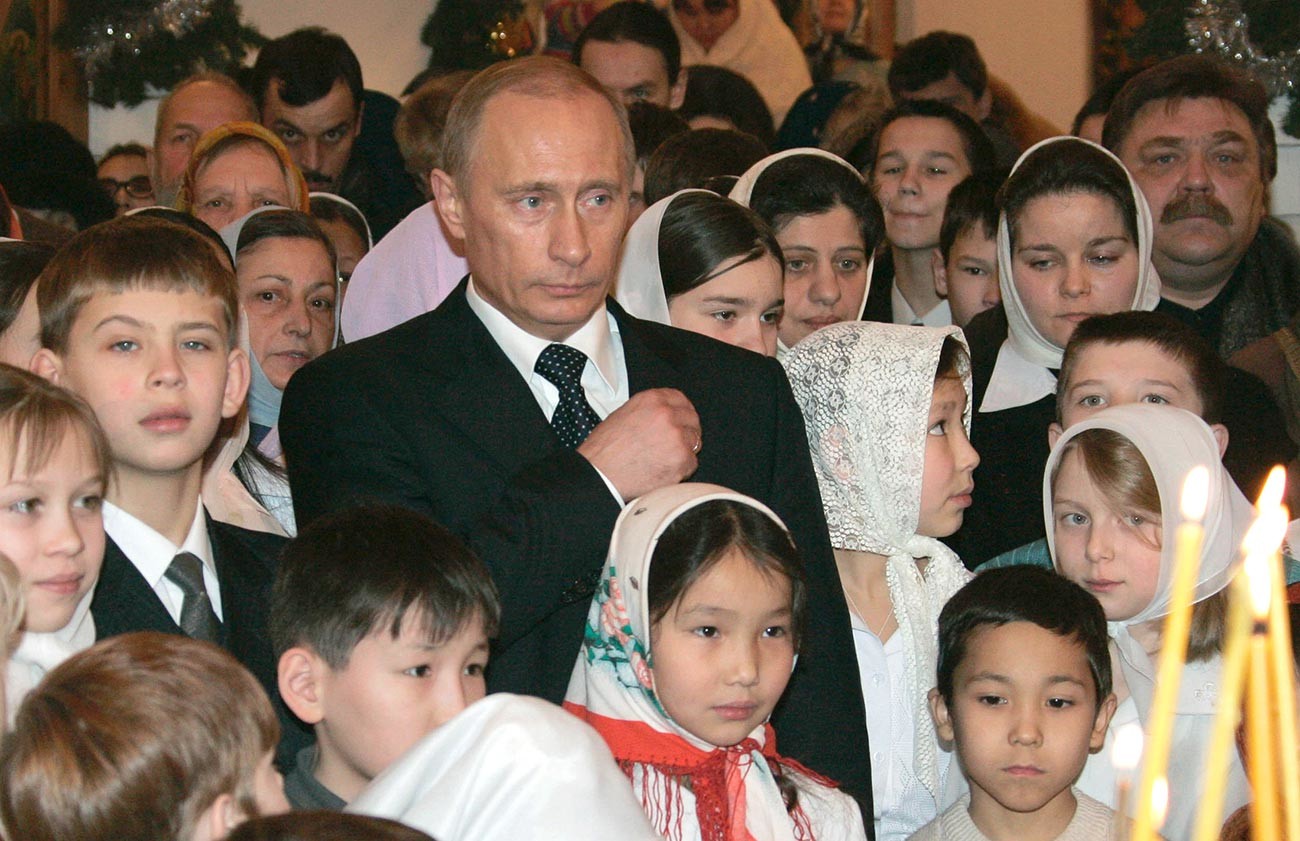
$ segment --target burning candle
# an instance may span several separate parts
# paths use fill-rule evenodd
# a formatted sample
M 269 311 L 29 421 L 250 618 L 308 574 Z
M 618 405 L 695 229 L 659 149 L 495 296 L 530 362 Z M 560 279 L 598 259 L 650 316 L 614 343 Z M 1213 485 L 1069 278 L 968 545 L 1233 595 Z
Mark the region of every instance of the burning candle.
M 1251 808 L 1252 836 L 1263 839 L 1276 839 L 1280 837 L 1277 804 L 1278 795 L 1272 725 L 1270 713 L 1273 694 L 1270 687 L 1269 616 L 1272 604 L 1272 579 L 1269 563 L 1281 541 L 1281 532 L 1270 542 L 1279 520 L 1269 511 L 1264 509 L 1247 534 L 1248 553 L 1244 563 L 1244 571 L 1249 585 L 1252 625 L 1249 648 L 1247 711 L 1247 738 L 1250 781 L 1253 789 L 1253 800 Z M 1280 524 L 1284 531 L 1286 523 L 1284 514 Z
M 1134 721 L 1118 728 L 1111 754 L 1112 764 L 1117 773 L 1114 822 L 1112 836 L 1117 841 L 1128 838 L 1130 821 L 1128 815 L 1133 771 L 1141 760 L 1143 743 L 1142 726 Z

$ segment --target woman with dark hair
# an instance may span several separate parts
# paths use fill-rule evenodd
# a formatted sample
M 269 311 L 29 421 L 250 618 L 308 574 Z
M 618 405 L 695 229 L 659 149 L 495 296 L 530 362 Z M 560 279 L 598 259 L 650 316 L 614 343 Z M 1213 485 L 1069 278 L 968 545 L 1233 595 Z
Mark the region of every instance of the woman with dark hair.
M 731 200 L 703 190 L 683 190 L 649 207 L 628 231 L 615 298 L 633 315 L 686 329 L 770 356 L 775 356 L 778 326 L 782 315 L 782 252 L 771 229 L 753 212 Z
M 786 311 L 780 330 L 781 354 L 813 331 L 833 323 L 860 319 L 869 288 L 871 275 L 871 256 L 884 235 L 884 224 L 879 207 L 859 172 L 836 155 L 814 149 L 794 149 L 764 158 L 743 175 L 731 192 L 731 198 L 755 210 L 774 230 L 784 256 L 784 287 Z
M 1046 430 L 1055 418 L 1055 390 L 1064 349 L 1078 324 L 1092 315 L 1154 308 L 1160 297 L 1159 280 L 1151 266 L 1152 218 L 1143 194 L 1116 157 L 1100 146 L 1078 138 L 1060 137 L 1039 143 L 1023 154 L 997 196 L 1001 214 L 997 236 L 999 277 L 1003 306 L 976 316 L 967 327 L 974 374 L 973 405 L 977 414 L 972 442 L 984 458 L 974 501 L 958 537 L 963 559 L 971 566 L 1042 536 L 1034 515 L 1041 503 L 1038 484 L 1048 453 Z

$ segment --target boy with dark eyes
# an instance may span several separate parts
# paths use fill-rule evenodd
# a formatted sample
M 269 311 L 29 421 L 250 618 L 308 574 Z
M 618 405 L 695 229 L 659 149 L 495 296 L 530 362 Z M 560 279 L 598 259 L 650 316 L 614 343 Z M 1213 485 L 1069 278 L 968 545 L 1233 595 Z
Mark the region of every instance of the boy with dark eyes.
M 940 739 L 954 743 L 957 758 L 970 787 L 970 793 L 912 836 L 912 841 L 958 841 L 1013 837 L 1073 841 L 1114 839 L 1114 811 L 1073 787 L 1090 753 L 1102 748 L 1115 705 L 1105 614 L 1096 599 L 1071 581 L 1043 569 L 996 570 L 977 577 L 950 598 L 939 618 L 937 687 L 929 692 L 930 707 Z
M 953 324 L 964 328 L 976 314 L 1001 305 L 996 240 L 998 217 L 996 193 L 1006 175 L 1000 170 L 968 176 L 949 193 L 939 234 L 939 244 L 932 254 L 932 267 L 936 294 L 947 300 Z
M 279 662 L 279 688 L 287 706 L 299 719 L 315 728 L 317 744 L 303 749 L 285 783 L 285 795 L 295 809 L 342 809 L 375 777 L 420 740 L 486 694 L 485 674 L 490 636 L 495 636 L 501 615 L 497 591 L 485 566 L 460 540 L 425 516 L 397 506 L 373 504 L 337 512 L 313 521 L 284 551 L 272 596 L 270 631 Z

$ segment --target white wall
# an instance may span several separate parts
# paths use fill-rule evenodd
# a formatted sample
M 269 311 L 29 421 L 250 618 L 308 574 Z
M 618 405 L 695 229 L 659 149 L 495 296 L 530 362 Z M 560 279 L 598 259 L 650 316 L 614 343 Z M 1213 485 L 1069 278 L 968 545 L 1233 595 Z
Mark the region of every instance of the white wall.
M 322 25 L 346 38 L 361 60 L 365 86 L 397 96 L 412 77 L 427 65 L 430 50 L 419 41 L 419 33 L 435 3 L 408 0 L 333 0 L 241 0 L 244 18 L 272 39 L 305 25 Z M 92 105 L 89 122 L 90 148 L 97 157 L 113 144 L 128 141 L 151 143 L 156 107 L 156 101 L 147 101 L 134 109 L 105 109 Z
M 899 43 L 937 29 L 966 33 L 975 41 L 991 72 L 1011 85 L 1031 109 L 1067 131 L 1076 112 L 1090 93 L 1091 27 L 1088 0 L 924 0 L 896 0 Z

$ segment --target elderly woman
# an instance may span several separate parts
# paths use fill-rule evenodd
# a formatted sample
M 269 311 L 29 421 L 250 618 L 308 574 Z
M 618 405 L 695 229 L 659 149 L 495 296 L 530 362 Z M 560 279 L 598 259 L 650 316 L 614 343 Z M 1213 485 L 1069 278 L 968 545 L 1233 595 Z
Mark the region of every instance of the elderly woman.
M 195 146 L 186 169 L 177 201 L 178 209 L 190 213 L 218 230 L 260 207 L 279 206 L 310 213 L 308 192 L 305 181 L 281 141 L 262 126 L 247 122 L 234 122 L 224 124 L 204 134 Z

